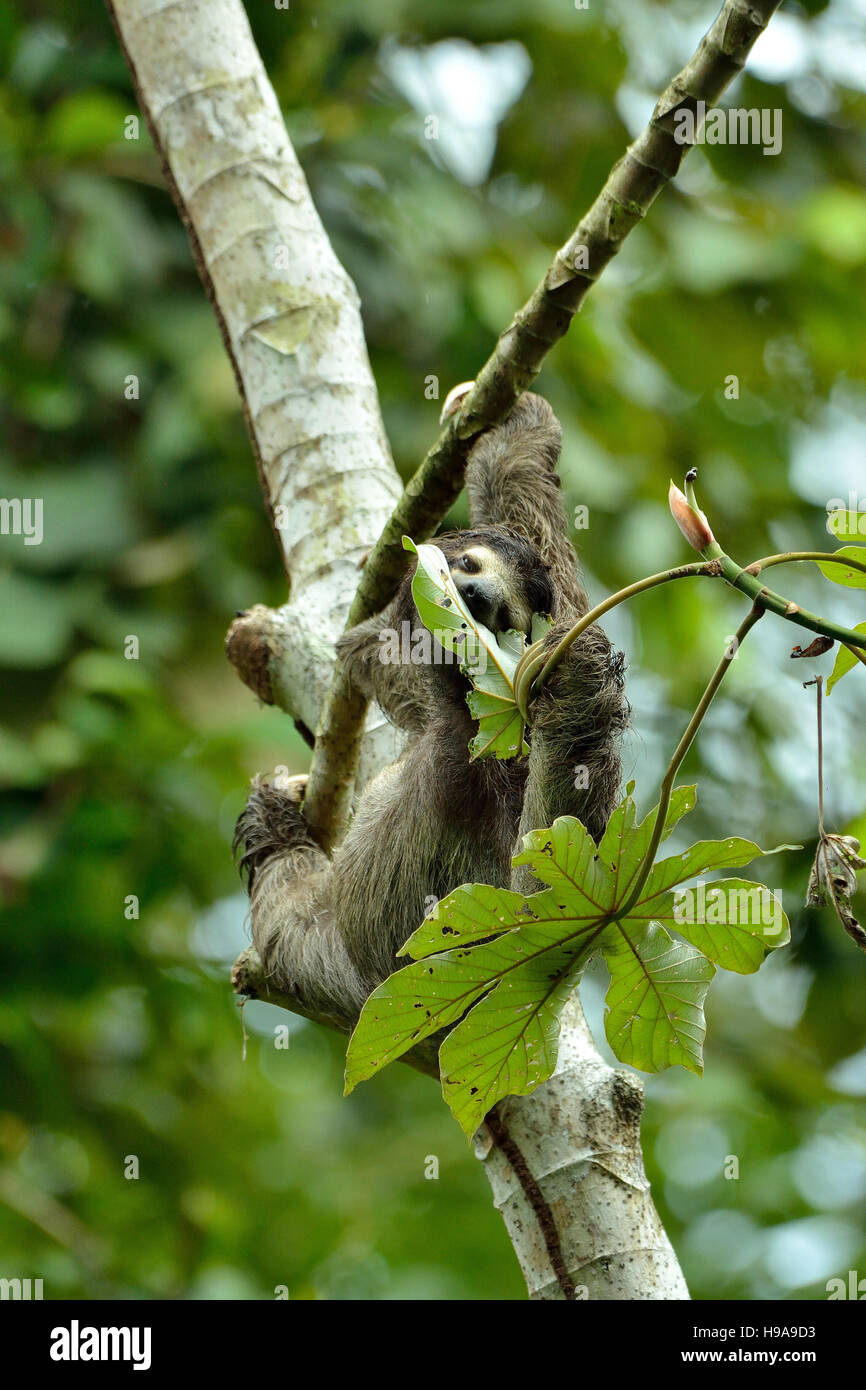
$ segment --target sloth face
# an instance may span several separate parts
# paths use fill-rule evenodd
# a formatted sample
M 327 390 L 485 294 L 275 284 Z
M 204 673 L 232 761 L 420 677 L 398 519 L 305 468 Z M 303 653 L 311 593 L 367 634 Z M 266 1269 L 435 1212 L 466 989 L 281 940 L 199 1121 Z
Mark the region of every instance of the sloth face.
M 489 541 L 477 532 L 459 534 L 454 540 L 463 543 L 449 546 L 446 555 L 454 583 L 474 618 L 495 633 L 514 628 L 529 635 L 533 613 L 550 612 L 553 605 L 553 592 L 547 570 L 534 548 L 521 539 L 498 532 Z
M 532 620 L 519 586 L 514 584 L 514 576 L 498 555 L 482 544 L 468 547 L 449 561 L 449 567 L 455 586 L 475 619 L 495 633 L 511 628 L 526 631 Z

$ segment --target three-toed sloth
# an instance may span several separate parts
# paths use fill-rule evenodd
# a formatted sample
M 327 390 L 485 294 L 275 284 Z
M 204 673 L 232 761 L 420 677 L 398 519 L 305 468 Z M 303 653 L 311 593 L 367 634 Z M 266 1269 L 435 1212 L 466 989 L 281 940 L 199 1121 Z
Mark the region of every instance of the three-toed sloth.
M 423 920 L 431 904 L 464 883 L 479 882 L 533 892 L 540 884 L 510 864 L 523 835 L 565 814 L 578 817 L 598 839 L 616 802 L 620 778 L 619 740 L 628 718 L 621 659 L 597 624 L 575 642 L 533 704 L 528 758 L 470 760 L 468 745 L 476 729 L 465 700 L 470 685 L 455 663 L 401 664 L 383 662 L 380 632 L 421 629 L 407 574 L 394 600 L 382 613 L 344 634 L 338 649 L 351 683 L 409 735 L 404 753 L 364 789 L 345 839 L 329 858 L 316 843 L 302 817 L 302 778 L 281 789 L 256 780 L 235 832 L 250 893 L 252 937 L 271 979 L 319 1013 L 352 1025 L 369 992 L 396 968 L 395 953 Z M 504 422 L 483 435 L 472 449 L 466 475 L 471 528 L 435 538 L 470 612 L 494 632 L 514 628 L 529 633 L 533 613 L 548 613 L 555 623 L 545 640 L 552 647 L 589 607 L 568 532 L 556 468 L 561 442 L 560 425 L 546 400 L 527 392 Z

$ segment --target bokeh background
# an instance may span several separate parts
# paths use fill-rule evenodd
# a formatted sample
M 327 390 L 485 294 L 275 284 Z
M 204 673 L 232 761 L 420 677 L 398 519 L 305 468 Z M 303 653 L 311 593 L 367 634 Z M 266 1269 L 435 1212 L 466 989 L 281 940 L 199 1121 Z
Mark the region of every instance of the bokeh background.
M 223 659 L 222 636 L 236 608 L 283 599 L 283 582 L 222 344 L 148 141 L 122 138 L 135 101 L 105 13 L 90 0 L 0 2 L 0 495 L 44 497 L 44 543 L 0 536 L 0 882 L 5 907 L 0 942 L 0 1276 L 44 1278 L 45 1297 L 269 1298 L 278 1284 L 300 1299 L 521 1299 L 524 1285 L 483 1175 L 430 1082 L 398 1067 L 344 1101 L 340 1040 L 262 1004 L 247 1007 L 247 1060 L 227 967 L 246 939 L 245 908 L 228 847 L 249 774 L 281 762 L 301 771 L 308 753 L 285 714 L 260 708 Z M 570 505 L 588 505 L 590 525 L 577 536 L 593 597 L 687 556 L 666 509 L 667 481 L 694 466 L 717 535 L 742 562 L 783 548 L 826 548 L 825 503 L 866 487 L 866 10 L 861 0 L 785 5 L 726 101 L 784 111 L 781 154 L 750 146 L 697 149 L 599 285 L 539 380 L 565 423 L 563 474 Z M 249 2 L 250 19 L 325 224 L 359 290 L 387 426 L 400 469 L 408 475 L 435 436 L 438 404 L 423 395 L 429 373 L 448 386 L 473 374 L 715 13 L 712 0 L 608 0 L 578 11 L 569 0 L 328 0 L 328 4 Z M 656 1198 L 696 1298 L 824 1298 L 827 1279 L 866 1269 L 866 962 L 830 914 L 801 907 L 816 833 L 814 694 L 801 683 L 833 661 L 791 662 L 795 630 L 767 618 L 739 659 L 684 771 L 699 781 L 699 806 L 682 833 L 805 845 L 765 865 L 791 916 L 794 942 L 755 977 L 721 976 L 711 990 L 704 1080 L 677 1071 L 647 1080 L 645 1155 Z M 608 625 L 627 655 L 634 722 L 625 757 L 643 807 L 742 606 L 716 586 L 680 584 L 647 596 Z M 865 683 L 856 669 L 826 701 L 828 826 L 866 838 Z M 777 587 L 853 623 L 864 620 L 863 599 L 800 568 L 774 572 Z M 604 977 L 590 975 L 583 996 L 600 1039 Z M 125 635 L 140 637 L 141 660 L 123 659 Z M 128 373 L 143 383 L 139 402 L 122 394 Z M 289 1023 L 289 1049 L 274 1048 L 274 1027 Z M 439 141 L 423 138 L 426 115 L 439 116 Z M 126 895 L 139 895 L 140 918 L 124 918 Z M 739 400 L 724 398 L 728 375 L 739 377 Z M 439 1157 L 439 1180 L 424 1179 L 429 1155 Z

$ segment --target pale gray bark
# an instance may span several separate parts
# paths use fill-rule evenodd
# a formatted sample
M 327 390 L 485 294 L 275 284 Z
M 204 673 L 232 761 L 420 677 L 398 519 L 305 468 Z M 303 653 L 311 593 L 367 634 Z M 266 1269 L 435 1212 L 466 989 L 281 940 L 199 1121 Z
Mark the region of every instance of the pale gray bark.
M 596 1050 L 576 993 L 563 1011 L 558 1065 L 553 1076 L 527 1097 L 508 1097 L 496 1110 L 520 1158 L 495 1141 L 487 1125 L 482 1125 L 474 1139 L 475 1153 L 484 1164 L 496 1206 L 503 1217 L 533 1300 L 688 1300 L 689 1293 L 675 1255 L 652 1200 L 640 1148 L 640 1123 L 644 1090 L 637 1075 L 609 1067 Z M 544 1234 L 545 1221 L 521 1179 L 520 1162 L 525 1163 L 555 1224 L 566 1279 L 558 1278 Z
M 149 125 L 219 319 L 244 402 L 264 492 L 290 582 L 290 603 L 268 618 L 270 677 L 282 706 L 313 730 L 334 669 L 332 643 L 344 625 L 363 559 L 377 539 L 402 490 L 386 438 L 362 328 L 357 290 L 335 255 L 314 206 L 240 0 L 112 0 L 109 4 Z M 398 746 L 391 729 L 376 711 L 371 719 L 378 756 L 393 757 Z

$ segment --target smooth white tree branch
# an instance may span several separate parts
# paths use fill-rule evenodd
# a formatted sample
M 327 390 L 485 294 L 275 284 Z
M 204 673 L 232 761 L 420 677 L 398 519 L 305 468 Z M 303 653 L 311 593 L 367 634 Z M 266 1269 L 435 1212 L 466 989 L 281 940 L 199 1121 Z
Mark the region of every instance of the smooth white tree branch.
M 108 0 L 151 133 L 222 332 L 244 406 L 264 494 L 290 583 L 290 602 L 268 621 L 274 669 L 271 675 L 281 705 L 313 730 L 333 669 L 333 641 L 343 629 L 363 559 L 377 539 L 402 490 L 386 438 L 365 342 L 356 288 L 335 255 L 314 206 L 240 0 Z M 394 757 L 399 742 L 376 711 L 370 720 L 379 756 Z M 376 770 L 367 755 L 365 776 Z

